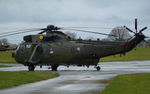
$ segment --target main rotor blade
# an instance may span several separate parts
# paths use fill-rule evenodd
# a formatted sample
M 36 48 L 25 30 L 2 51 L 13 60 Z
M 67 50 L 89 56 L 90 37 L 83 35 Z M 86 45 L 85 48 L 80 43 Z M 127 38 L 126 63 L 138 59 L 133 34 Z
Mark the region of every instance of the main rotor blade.
M 45 30 L 39 33 L 37 34 L 42 34 L 46 32 Z
M 84 27 L 80 27 L 76 26 L 78 27 L 59 27 L 62 28 L 89 28 L 102 29 L 114 29 L 112 28 L 107 27 L 109 28 L 106 27 L 90 27 L 86 26 Z
M 77 31 L 89 33 L 99 34 L 103 35 L 107 35 L 116 37 L 117 36 L 113 35 L 102 33 L 90 31 L 84 30 L 72 29 L 66 29 L 60 28 L 63 30 L 68 30 Z
M 138 32 L 140 33 L 146 29 L 148 28 L 146 27 L 145 27 Z
M 27 31 L 17 32 L 5 34 L 0 35 L 0 39 L 2 37 L 12 36 L 10 35 L 15 35 L 19 34 L 32 32 L 38 31 L 40 30 L 25 30 Z
M 4 35 L 7 34 L 20 32 L 27 31 L 39 31 L 41 29 L 39 28 L 34 28 L 32 29 L 23 29 L 12 31 L 4 32 L 0 32 L 0 35 Z
M 137 17 L 135 20 L 135 28 L 137 34 Z
M 128 27 L 124 26 L 124 28 L 125 28 L 129 31 L 135 34 L 137 33 L 134 32 L 130 29 Z

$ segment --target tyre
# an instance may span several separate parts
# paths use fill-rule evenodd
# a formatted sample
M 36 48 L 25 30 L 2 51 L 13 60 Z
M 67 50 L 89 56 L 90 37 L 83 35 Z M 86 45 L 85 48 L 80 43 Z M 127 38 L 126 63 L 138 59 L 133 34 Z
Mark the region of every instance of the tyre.
M 35 67 L 34 65 L 29 65 L 28 68 L 29 71 L 34 71 Z
M 98 66 L 96 67 L 97 71 L 100 71 L 101 67 Z

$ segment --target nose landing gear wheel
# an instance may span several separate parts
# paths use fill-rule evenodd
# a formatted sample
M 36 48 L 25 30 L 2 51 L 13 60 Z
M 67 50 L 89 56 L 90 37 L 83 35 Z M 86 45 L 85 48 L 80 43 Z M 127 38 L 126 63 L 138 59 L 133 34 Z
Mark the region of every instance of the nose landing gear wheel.
M 51 67 L 52 71 L 57 71 L 58 65 L 52 65 Z
M 100 71 L 101 67 L 99 66 L 96 67 L 97 71 Z
M 29 71 L 34 71 L 35 67 L 34 65 L 29 65 L 28 68 Z

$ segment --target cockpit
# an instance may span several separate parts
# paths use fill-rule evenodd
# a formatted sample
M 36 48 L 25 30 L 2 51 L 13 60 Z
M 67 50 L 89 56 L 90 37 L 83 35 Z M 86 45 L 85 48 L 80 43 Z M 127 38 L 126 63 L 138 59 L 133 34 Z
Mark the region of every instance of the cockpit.
M 51 35 L 53 36 L 43 36 L 45 37 L 41 40 L 44 41 L 56 41 L 62 38 L 56 35 Z

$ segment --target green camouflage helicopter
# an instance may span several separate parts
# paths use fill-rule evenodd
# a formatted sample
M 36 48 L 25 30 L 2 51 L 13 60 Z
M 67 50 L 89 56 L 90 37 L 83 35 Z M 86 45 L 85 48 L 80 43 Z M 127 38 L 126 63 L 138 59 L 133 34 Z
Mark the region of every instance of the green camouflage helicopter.
M 69 36 L 58 30 L 64 30 L 64 28 L 60 28 L 53 26 L 55 25 L 50 25 L 45 28 L 35 29 L 38 30 L 42 30 L 42 32 L 41 32 L 36 35 L 32 35 L 24 36 L 24 42 L 20 44 L 20 45 L 17 49 L 13 54 L 13 56 L 17 62 L 26 66 L 28 66 L 28 70 L 30 71 L 34 71 L 35 67 L 35 66 L 40 65 L 42 68 L 42 65 L 46 65 L 51 66 L 52 71 L 57 71 L 58 66 L 61 65 L 65 65 L 69 67 L 69 65 L 85 66 L 89 67 L 90 65 L 94 65 L 97 70 L 98 70 L 102 69 L 98 65 L 99 60 L 100 58 L 112 55 L 119 54 L 124 54 L 129 51 L 130 51 L 135 47 L 142 41 L 147 37 L 141 32 L 148 28 L 146 27 L 145 27 L 137 32 L 137 19 L 135 19 L 135 28 L 136 32 L 134 32 L 130 29 L 125 26 L 124 26 L 129 32 L 134 33 L 134 36 L 127 41 L 122 41 L 118 42 L 112 41 L 89 40 L 82 40 L 80 39 L 76 40 L 72 40 Z M 76 30 L 77 31 L 92 33 L 107 35 L 107 34 L 100 33 L 96 32 L 79 30 Z M 70 30 L 74 30 L 76 29 L 67 29 Z M 45 34 L 42 33 L 47 33 Z

